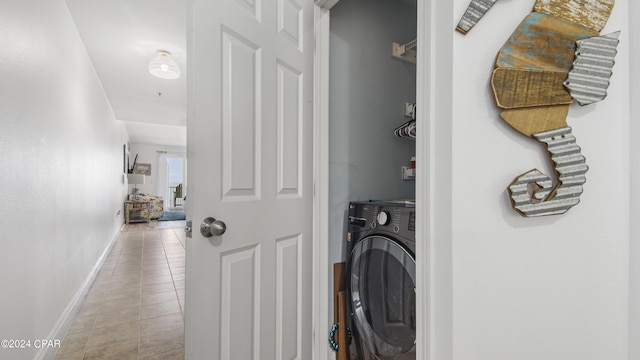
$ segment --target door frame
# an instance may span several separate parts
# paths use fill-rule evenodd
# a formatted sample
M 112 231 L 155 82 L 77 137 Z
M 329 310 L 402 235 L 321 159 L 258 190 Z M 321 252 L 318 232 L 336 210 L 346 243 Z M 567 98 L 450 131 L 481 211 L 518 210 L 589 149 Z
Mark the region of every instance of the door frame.
M 416 173 L 416 216 L 421 220 L 416 225 L 416 238 L 425 240 L 416 242 L 416 256 L 419 260 L 416 265 L 417 339 L 424 339 L 417 343 L 417 358 L 428 360 L 452 359 L 453 355 L 453 335 L 452 258 L 451 169 L 452 151 L 451 122 L 437 119 L 452 119 L 453 79 L 453 39 L 454 19 L 453 2 L 432 0 L 417 0 L 417 66 L 416 96 L 418 107 L 429 110 L 417 113 L 417 127 L 416 156 L 419 163 Z M 329 64 L 330 10 L 340 0 L 315 0 L 314 14 L 315 20 L 314 88 L 314 246 L 313 285 L 314 359 L 330 360 L 334 357 L 326 341 L 329 330 L 331 289 L 329 255 L 329 128 Z
M 330 277 L 331 271 L 329 263 L 329 174 L 329 104 L 328 100 L 329 86 L 329 26 L 330 8 L 322 8 L 323 0 L 315 0 L 314 11 L 314 35 L 315 39 L 314 66 L 313 139 L 314 137 L 313 172 L 313 254 L 314 261 L 313 268 L 313 329 L 314 333 L 313 346 L 313 360 L 319 360 L 324 359 L 331 360 L 333 354 L 327 345 L 326 338 L 329 333 L 329 319 L 330 293 Z

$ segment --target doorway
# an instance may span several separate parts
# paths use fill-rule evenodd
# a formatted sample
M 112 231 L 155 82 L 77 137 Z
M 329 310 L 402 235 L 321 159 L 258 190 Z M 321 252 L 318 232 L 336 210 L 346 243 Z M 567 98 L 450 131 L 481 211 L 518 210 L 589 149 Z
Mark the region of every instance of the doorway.
M 187 178 L 186 174 L 187 166 L 187 160 L 185 154 L 176 152 L 171 152 L 159 151 L 158 160 L 158 175 L 156 192 L 164 198 L 164 209 L 170 211 L 176 210 L 181 211 L 184 209 L 186 194 L 186 190 Z
M 168 156 L 166 160 L 167 170 L 166 174 L 167 184 L 166 189 L 167 193 L 165 197 L 167 207 L 170 209 L 183 208 L 186 188 L 185 185 L 185 160 L 184 156 Z
M 349 201 L 407 199 L 415 197 L 415 179 L 402 179 L 402 167 L 411 167 L 411 159 L 415 154 L 415 140 L 394 135 L 394 130 L 407 123 L 412 116 L 405 116 L 403 107 L 405 103 L 414 104 L 416 100 L 416 64 L 393 57 L 391 51 L 393 43 L 408 43 L 416 38 L 416 3 L 407 1 L 398 2 L 390 0 L 342 0 L 331 9 L 329 78 L 329 207 L 336 210 L 329 223 L 331 237 L 330 261 L 337 262 L 344 259 L 342 240 L 345 234 L 344 221 Z
M 418 163 L 415 174 L 416 216 L 422 220 L 416 224 L 416 238 L 421 239 L 416 245 L 416 257 L 422 259 L 416 263 L 416 308 L 417 327 L 416 336 L 424 341 L 417 343 L 417 358 L 424 359 L 452 358 L 451 267 L 451 217 L 449 208 L 441 208 L 442 204 L 448 204 L 447 197 L 450 193 L 451 171 L 451 138 L 446 136 L 436 138 L 435 134 L 451 134 L 451 123 L 441 119 L 450 119 L 452 110 L 449 106 L 451 93 L 453 38 L 454 2 L 417 1 L 416 12 L 417 25 L 416 74 L 416 99 L 418 110 L 416 116 L 416 159 Z M 336 255 L 330 243 L 334 235 L 328 230 L 338 215 L 342 218 L 343 213 L 330 205 L 329 195 L 336 186 L 330 186 L 329 174 L 330 162 L 330 100 L 330 24 L 333 20 L 333 9 L 338 0 L 319 1 L 316 17 L 316 79 L 315 142 L 316 186 L 318 195 L 315 206 L 315 256 L 318 260 L 315 270 L 314 287 L 321 296 L 314 309 L 318 323 L 318 334 L 324 334 L 329 331 L 327 319 L 332 316 L 331 283 L 331 263 Z M 319 359 L 330 358 L 334 355 L 321 346 L 316 349 Z M 430 51 L 437 48 L 437 52 Z
M 403 178 L 403 168 L 411 168 L 411 160 L 415 155 L 415 137 L 400 136 L 395 130 L 412 121 L 412 114 L 405 111 L 405 104 L 416 104 L 416 63 L 408 59 L 391 56 L 395 44 L 408 44 L 417 38 L 416 2 L 407 0 L 340 0 L 331 10 L 329 49 L 329 207 L 332 211 L 329 220 L 329 264 L 345 262 L 348 258 L 355 241 L 352 236 L 348 242 L 346 219 L 350 201 L 415 199 L 415 178 Z M 363 353 L 365 335 L 352 329 L 355 344 L 360 344 L 358 354 L 352 349 L 351 358 L 366 358 Z M 334 308 L 329 312 L 330 322 L 336 312 Z M 346 295 L 347 302 L 352 301 L 350 293 Z M 407 331 L 415 336 L 415 327 Z M 342 307 L 350 307 L 344 302 Z

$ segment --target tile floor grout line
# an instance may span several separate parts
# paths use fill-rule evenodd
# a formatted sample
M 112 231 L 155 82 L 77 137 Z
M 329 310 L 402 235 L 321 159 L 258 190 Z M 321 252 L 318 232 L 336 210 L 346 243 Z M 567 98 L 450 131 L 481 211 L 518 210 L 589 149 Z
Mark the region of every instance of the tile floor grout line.
M 180 301 L 180 297 L 178 295 L 178 289 L 176 288 L 175 281 L 175 275 L 172 267 L 168 260 L 167 256 L 167 261 L 169 266 L 169 270 L 170 272 L 174 290 L 175 295 L 179 305 L 183 319 L 184 322 L 184 309 Z M 174 229 L 171 229 L 173 234 L 176 238 L 177 240 L 177 236 L 175 233 Z M 166 253 L 166 249 L 164 245 L 164 238 L 163 241 L 163 247 L 165 250 L 165 255 Z
M 161 248 L 151 245 L 159 239 L 164 261 L 161 262 L 167 265 L 172 283 L 173 292 L 182 313 L 182 307 L 176 286 L 176 276 L 168 252 L 171 252 L 172 260 L 177 258 L 178 251 L 171 249 L 174 245 L 180 243 L 183 252 L 185 250 L 180 238 L 173 228 L 166 229 L 160 228 L 155 229 L 138 227 L 129 227 L 120 232 L 117 242 L 109 255 L 109 270 L 103 273 L 101 285 L 95 289 L 93 301 L 90 305 L 95 308 L 89 310 L 90 316 L 94 319 L 84 334 L 88 339 L 84 343 L 81 351 L 58 355 L 64 358 L 81 355 L 83 358 L 94 355 L 94 349 L 111 347 L 113 343 L 122 342 L 126 340 L 114 340 L 103 344 L 99 341 L 93 343 L 100 344 L 90 348 L 89 346 L 96 333 L 100 333 L 102 328 L 98 329 L 99 321 L 106 326 L 102 315 L 117 312 L 112 308 L 103 305 L 112 301 L 117 301 L 121 299 L 103 301 L 104 296 L 109 296 L 122 290 L 131 288 L 131 281 L 127 274 L 137 274 L 131 271 L 134 266 L 139 266 L 139 282 L 135 288 L 140 298 L 137 304 L 138 312 L 137 323 L 138 327 L 137 332 L 137 359 L 142 358 L 142 309 L 143 305 L 142 292 L 144 285 L 145 254 L 152 254 Z M 165 351 L 158 354 L 147 354 L 153 358 L 165 354 L 184 351 L 184 346 L 180 349 Z M 153 259 L 146 259 L 151 262 L 149 269 L 154 269 Z M 139 251 L 140 256 L 136 256 Z
M 141 277 L 140 284 L 140 299 L 138 317 L 138 347 L 136 359 L 140 360 L 140 357 L 142 334 L 141 335 L 142 321 L 141 317 L 142 315 L 142 294 L 144 283 L 144 269 L 145 265 L 144 258 L 146 241 L 145 236 L 145 231 L 143 231 L 142 236 L 143 240 L 141 265 L 140 272 Z

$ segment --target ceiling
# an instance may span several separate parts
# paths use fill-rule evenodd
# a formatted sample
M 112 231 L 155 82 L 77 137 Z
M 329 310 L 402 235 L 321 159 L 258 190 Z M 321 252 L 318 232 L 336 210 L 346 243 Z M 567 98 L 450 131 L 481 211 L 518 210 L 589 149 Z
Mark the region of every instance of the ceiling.
M 73 18 L 117 119 L 123 120 L 132 143 L 177 146 L 186 146 L 186 18 L 186 0 L 66 0 Z M 158 50 L 168 50 L 181 69 L 181 77 L 176 80 L 167 80 L 153 77 L 147 69 L 149 60 L 157 54 Z M 403 0 L 415 6 L 416 0 Z
M 182 146 L 186 144 L 186 0 L 66 0 L 71 13 L 108 99 L 118 120 L 123 120 L 132 143 Z M 147 68 L 150 59 L 156 55 L 158 50 L 168 50 L 181 69 L 181 77 L 176 80 L 168 80 L 157 78 L 150 74 Z

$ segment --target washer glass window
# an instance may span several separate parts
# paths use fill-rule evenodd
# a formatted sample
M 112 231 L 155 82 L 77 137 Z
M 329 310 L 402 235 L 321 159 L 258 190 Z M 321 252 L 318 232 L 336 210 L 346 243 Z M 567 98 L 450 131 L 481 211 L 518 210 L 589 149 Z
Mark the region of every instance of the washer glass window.
M 393 240 L 382 236 L 369 236 L 358 242 L 351 253 L 351 273 L 350 286 L 352 306 L 357 330 L 371 352 L 379 356 L 390 356 L 403 354 L 413 350 L 415 346 L 415 333 L 416 329 L 415 310 L 415 259 L 407 250 Z

